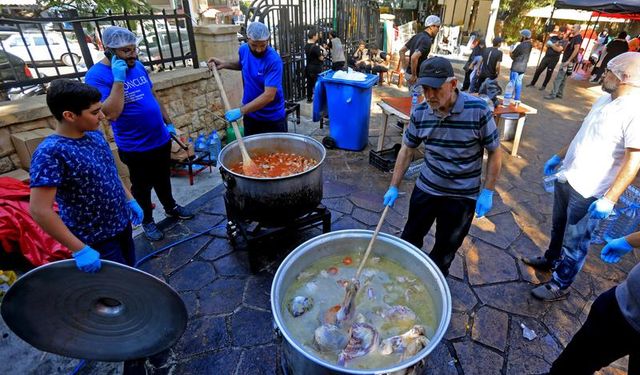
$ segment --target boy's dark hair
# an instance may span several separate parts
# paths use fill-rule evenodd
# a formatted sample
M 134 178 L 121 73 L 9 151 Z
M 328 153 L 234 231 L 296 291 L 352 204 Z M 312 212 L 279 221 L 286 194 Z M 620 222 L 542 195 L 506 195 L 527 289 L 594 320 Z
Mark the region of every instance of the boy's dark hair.
M 312 39 L 314 37 L 318 34 L 318 31 L 316 30 L 310 30 L 308 33 L 308 39 Z
M 617 37 L 619 39 L 625 39 L 627 36 L 628 35 L 627 32 L 623 31 L 619 33 Z
M 336 31 L 332 30 L 328 32 L 328 34 L 330 38 L 336 38 L 337 36 L 337 35 Z
M 76 80 L 68 79 L 57 79 L 52 81 L 47 91 L 46 101 L 50 111 L 58 121 L 62 120 L 64 111 L 70 111 L 75 114 L 80 115 L 82 111 L 87 109 L 101 100 L 101 93 L 95 88 Z

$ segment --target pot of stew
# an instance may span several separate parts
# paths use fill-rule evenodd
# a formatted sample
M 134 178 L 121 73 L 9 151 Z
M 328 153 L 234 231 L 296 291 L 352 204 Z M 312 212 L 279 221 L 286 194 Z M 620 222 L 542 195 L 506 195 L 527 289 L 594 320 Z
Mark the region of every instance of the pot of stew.
M 290 133 L 264 133 L 243 138 L 249 154 L 260 170 L 254 175 L 245 175 L 242 166 L 242 158 L 237 140 L 223 147 L 219 155 L 220 170 L 226 190 L 225 199 L 228 208 L 241 218 L 257 221 L 266 225 L 278 225 L 299 217 L 311 211 L 320 204 L 323 193 L 322 168 L 326 153 L 324 146 L 312 138 L 302 135 Z
M 304 243 L 291 252 L 278 268 L 271 288 L 271 306 L 276 332 L 280 340 L 283 372 L 293 374 L 419 374 L 424 370 L 425 360 L 442 339 L 450 322 L 452 305 L 450 291 L 443 275 L 425 253 L 400 238 L 384 233 L 380 233 L 358 281 L 352 280 L 373 233 L 372 231 L 355 229 L 332 232 L 318 236 Z

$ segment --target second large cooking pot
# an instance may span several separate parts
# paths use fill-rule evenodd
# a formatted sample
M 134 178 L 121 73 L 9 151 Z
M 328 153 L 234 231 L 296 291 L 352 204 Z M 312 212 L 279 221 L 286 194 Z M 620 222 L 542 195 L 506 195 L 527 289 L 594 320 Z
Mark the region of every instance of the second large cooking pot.
M 290 133 L 264 133 L 243 138 L 246 147 L 250 155 L 256 155 L 279 152 L 296 154 L 314 159 L 319 163 L 315 166 L 304 172 L 284 177 L 270 178 L 255 178 L 232 172 L 230 166 L 242 161 L 238 142 L 234 141 L 223 148 L 219 156 L 220 170 L 226 190 L 225 198 L 229 217 L 257 221 L 265 225 L 282 225 L 311 211 L 320 204 L 323 192 L 322 169 L 326 153 L 324 146 L 312 138 L 302 135 Z

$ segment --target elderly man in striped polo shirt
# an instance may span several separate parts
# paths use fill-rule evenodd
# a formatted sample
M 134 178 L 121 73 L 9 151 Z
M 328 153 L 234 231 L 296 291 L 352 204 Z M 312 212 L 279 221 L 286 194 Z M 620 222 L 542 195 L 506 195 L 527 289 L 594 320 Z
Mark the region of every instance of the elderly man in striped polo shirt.
M 426 101 L 416 107 L 403 140 L 403 144 L 398 156 L 390 186 L 384 197 L 384 205 L 392 205 L 398 195 L 398 187 L 411 161 L 412 149 L 417 148 L 421 142 L 425 145 L 425 162 L 411 196 L 408 219 L 401 237 L 421 249 L 424 238 L 435 220 L 436 224 L 436 240 L 430 256 L 446 277 L 457 250 L 468 233 L 475 212 L 479 218 L 483 216 L 492 208 L 493 191 L 501 168 L 501 157 L 498 134 L 491 110 L 483 100 L 459 91 L 453 69 L 448 60 L 440 57 L 435 57 L 422 62 L 417 83 L 423 86 Z M 484 150 L 488 151 L 487 171 L 483 189 L 481 183 Z

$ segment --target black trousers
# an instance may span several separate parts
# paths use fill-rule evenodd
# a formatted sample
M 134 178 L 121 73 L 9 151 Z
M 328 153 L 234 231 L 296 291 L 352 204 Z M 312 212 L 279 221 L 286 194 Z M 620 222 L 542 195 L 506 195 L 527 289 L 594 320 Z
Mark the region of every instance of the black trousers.
M 248 116 L 244 116 L 243 119 L 244 131 L 244 135 L 247 136 L 264 133 L 275 132 L 288 132 L 288 125 L 286 119 L 286 117 L 280 120 L 274 121 L 267 121 L 257 120 L 252 118 Z
M 573 337 L 567 346 L 553 364 L 549 374 L 554 375 L 568 374 L 577 375 L 590 375 L 620 358 L 629 355 L 628 375 L 640 375 L 640 333 L 630 325 L 622 314 L 615 296 L 615 287 L 600 295 L 594 302 L 584 324 Z
M 331 69 L 335 71 L 340 70 L 344 70 L 345 66 L 345 62 L 343 61 L 339 61 L 341 62 L 336 62 L 332 63 Z
M 470 228 L 475 210 L 476 201 L 468 198 L 436 196 L 424 192 L 419 187 L 414 187 L 410 202 L 408 219 L 402 234 L 401 238 L 411 243 L 418 248 L 422 249 L 424 238 L 435 221 L 436 229 L 435 244 L 429 255 L 446 277 L 448 274 L 449 268 L 455 256 L 456 251 L 461 245 Z
M 311 101 L 312 100 L 316 82 L 317 82 L 318 76 L 322 71 L 322 66 L 308 65 L 305 70 L 307 82 L 307 100 Z
M 135 263 L 135 247 L 132 235 L 132 230 L 131 226 L 127 226 L 127 228 L 113 237 L 108 239 L 90 244 L 91 247 L 100 253 L 100 257 L 101 259 L 113 261 L 133 267 Z
M 470 87 L 471 83 L 470 77 L 473 70 L 474 69 L 467 69 L 469 70 L 465 70 L 465 75 L 462 88 L 461 90 L 463 91 L 467 91 Z
M 552 76 L 555 68 L 559 60 L 559 56 L 557 57 L 552 57 L 544 56 L 541 61 L 540 64 L 536 70 L 530 84 L 535 85 L 540 76 L 542 72 L 546 69 L 546 73 L 544 81 L 542 86 L 546 87 Z
M 177 205 L 172 195 L 170 179 L 170 158 L 171 140 L 164 145 L 150 150 L 139 152 L 131 152 L 119 151 L 119 155 L 122 161 L 129 169 L 132 186 L 131 189 L 132 194 L 143 210 L 144 214 L 143 223 L 148 223 L 153 221 L 152 213 L 151 190 L 154 190 L 165 210 L 171 210 Z

